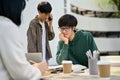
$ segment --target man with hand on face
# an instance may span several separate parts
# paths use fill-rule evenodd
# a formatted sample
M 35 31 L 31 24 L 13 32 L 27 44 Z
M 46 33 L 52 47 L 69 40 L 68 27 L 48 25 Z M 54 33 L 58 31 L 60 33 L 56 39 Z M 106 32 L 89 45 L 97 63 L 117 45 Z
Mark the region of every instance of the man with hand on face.
M 53 18 L 52 14 L 50 14 L 52 10 L 52 8 L 49 2 L 44 1 L 40 3 L 39 3 L 37 7 L 38 13 L 38 15 L 30 22 L 29 27 L 27 32 L 28 40 L 28 52 L 31 53 L 38 52 L 42 52 L 42 58 L 43 60 L 48 62 L 48 61 L 52 56 L 49 44 L 49 40 L 52 40 L 53 39 L 55 35 L 53 30 L 53 26 L 52 24 Z
M 58 64 L 62 64 L 60 63 L 64 60 L 70 60 L 74 63 L 72 64 L 78 64 L 83 65 L 87 67 L 88 67 L 88 56 L 87 58 L 86 53 L 89 49 L 90 50 L 93 52 L 94 50 L 98 50 L 98 49 L 96 45 L 92 35 L 90 34 L 92 33 L 82 31 L 80 30 L 76 30 L 77 23 L 78 23 L 76 18 L 72 15 L 68 14 L 64 14 L 66 15 L 61 16 L 58 22 L 59 27 L 60 31 L 60 32 L 59 36 L 60 40 L 58 43 L 57 51 L 56 56 L 56 60 Z M 98 58 L 99 60 L 99 57 Z

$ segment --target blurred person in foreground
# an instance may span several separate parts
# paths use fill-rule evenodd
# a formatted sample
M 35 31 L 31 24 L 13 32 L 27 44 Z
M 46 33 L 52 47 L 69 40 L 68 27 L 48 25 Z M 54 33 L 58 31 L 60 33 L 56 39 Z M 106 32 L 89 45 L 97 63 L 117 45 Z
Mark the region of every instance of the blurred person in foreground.
M 98 50 L 97 46 L 96 45 L 92 35 L 90 34 L 92 33 L 81 31 L 83 30 L 77 30 L 76 27 L 78 22 L 76 18 L 77 17 L 72 16 L 74 15 L 68 14 L 64 14 L 66 15 L 61 16 L 58 21 L 58 25 L 59 25 L 60 32 L 59 36 L 60 40 L 58 43 L 56 56 L 56 60 L 58 64 L 62 64 L 60 63 L 64 60 L 70 60 L 74 63 L 72 64 L 78 64 L 88 67 L 88 57 L 86 56 L 86 52 L 89 50 L 91 50 L 92 53 L 94 50 Z M 99 60 L 99 57 L 98 58 Z
M 43 61 L 49 62 L 48 61 L 52 56 L 50 48 L 49 41 L 53 39 L 55 35 L 53 29 L 52 20 L 53 22 L 53 17 L 51 13 L 52 9 L 52 7 L 50 3 L 46 1 L 43 1 L 39 3 L 37 7 L 38 15 L 33 19 L 31 21 L 29 25 L 28 32 L 27 30 L 28 45 L 28 51 L 29 53 L 33 53 L 38 52 L 38 53 L 40 52 L 42 53 L 42 57 Z
M 41 72 L 43 72 L 47 70 L 48 68 L 48 66 L 46 62 L 36 63 L 32 65 L 28 62 L 25 55 L 25 51 L 23 45 L 24 41 L 22 39 L 23 37 L 21 35 L 18 27 L 21 23 L 21 14 L 23 10 L 24 9 L 26 4 L 25 0 L 0 0 L 0 80 L 39 80 L 41 77 Z

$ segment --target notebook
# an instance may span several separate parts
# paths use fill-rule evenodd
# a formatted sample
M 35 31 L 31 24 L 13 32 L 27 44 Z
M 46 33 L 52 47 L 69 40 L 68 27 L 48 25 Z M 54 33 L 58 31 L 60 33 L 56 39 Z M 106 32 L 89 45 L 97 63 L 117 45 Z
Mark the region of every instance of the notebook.
M 29 62 L 32 63 L 37 62 L 38 63 L 42 61 L 42 53 L 26 53 L 26 57 Z

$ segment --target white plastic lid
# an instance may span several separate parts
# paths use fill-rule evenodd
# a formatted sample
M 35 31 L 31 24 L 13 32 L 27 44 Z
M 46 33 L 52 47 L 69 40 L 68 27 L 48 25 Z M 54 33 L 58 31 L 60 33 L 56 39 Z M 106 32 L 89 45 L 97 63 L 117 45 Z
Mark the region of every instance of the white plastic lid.
M 63 59 L 62 64 L 72 64 L 72 61 L 68 60 L 64 60 Z
M 110 65 L 111 63 L 107 61 L 99 61 L 98 60 L 97 65 Z

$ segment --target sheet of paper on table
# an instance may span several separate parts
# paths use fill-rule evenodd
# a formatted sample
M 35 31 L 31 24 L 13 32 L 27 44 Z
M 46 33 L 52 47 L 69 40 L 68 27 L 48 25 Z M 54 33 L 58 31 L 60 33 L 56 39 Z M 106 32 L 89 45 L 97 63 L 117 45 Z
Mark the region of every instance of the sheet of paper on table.
M 83 72 L 84 69 L 87 69 L 87 67 L 77 64 L 76 65 L 72 65 L 72 68 L 73 72 L 78 73 Z M 53 74 L 55 71 L 55 74 L 58 70 L 58 72 L 62 72 L 63 70 L 63 66 L 61 65 L 57 65 L 59 66 L 49 66 L 49 70 L 53 71 Z
M 84 72 L 85 68 L 86 69 L 88 68 L 82 65 L 76 64 L 77 65 L 73 65 L 72 68 L 73 72 L 78 73 Z
M 60 65 L 56 65 L 58 66 L 49 66 L 49 70 L 50 69 L 62 68 L 64 66 Z

